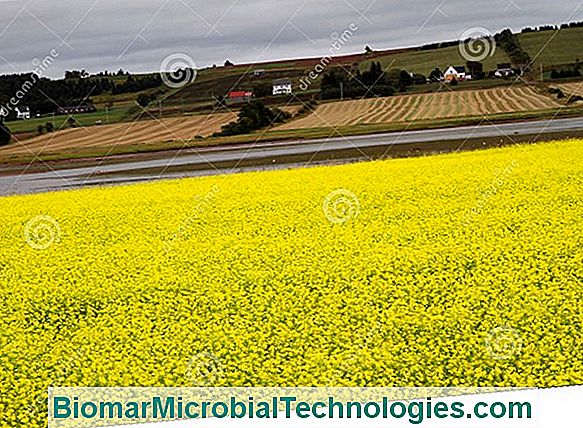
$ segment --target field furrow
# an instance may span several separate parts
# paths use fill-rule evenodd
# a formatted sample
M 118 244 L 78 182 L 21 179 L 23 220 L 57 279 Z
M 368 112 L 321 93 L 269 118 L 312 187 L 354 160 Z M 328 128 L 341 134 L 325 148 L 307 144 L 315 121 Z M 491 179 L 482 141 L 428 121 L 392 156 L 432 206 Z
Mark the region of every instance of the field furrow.
M 222 126 L 236 119 L 236 113 L 216 113 L 218 114 L 199 115 L 188 117 L 149 120 L 111 125 L 94 126 L 85 128 L 68 129 L 36 137 L 18 144 L 14 144 L 0 149 L 1 155 L 8 155 L 26 153 L 39 155 L 54 152 L 58 150 L 90 147 L 101 148 L 109 148 L 119 145 L 140 144 L 189 139 L 199 135 L 207 136 L 220 130 Z
M 552 85 L 559 88 L 565 93 L 569 95 L 574 95 L 583 96 L 583 82 L 571 82 L 573 83 L 568 83 L 556 85 Z
M 315 113 L 279 126 L 275 129 L 284 130 L 292 129 L 348 126 L 358 124 L 377 124 L 407 122 L 421 120 L 434 120 L 460 117 L 490 115 L 504 113 L 545 110 L 560 107 L 558 103 L 550 97 L 537 93 L 534 89 L 524 86 L 515 87 L 468 91 L 450 91 L 437 93 L 413 95 L 402 95 L 373 100 L 369 99 L 329 102 L 317 107 Z

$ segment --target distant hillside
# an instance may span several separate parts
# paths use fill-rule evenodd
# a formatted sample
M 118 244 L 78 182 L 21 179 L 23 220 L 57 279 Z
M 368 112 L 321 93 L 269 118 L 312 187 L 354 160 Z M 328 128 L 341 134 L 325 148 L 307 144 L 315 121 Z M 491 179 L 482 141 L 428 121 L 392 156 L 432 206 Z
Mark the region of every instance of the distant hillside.
M 562 30 L 516 34 L 523 49 L 529 53 L 534 62 L 533 68 L 537 69 L 542 65 L 546 67 L 559 66 L 565 64 L 573 63 L 579 59 L 583 59 L 583 28 L 570 28 Z M 462 57 L 457 45 L 428 51 L 410 50 L 399 52 L 389 52 L 377 59 L 385 67 L 403 68 L 416 73 L 427 74 L 435 67 L 442 69 L 452 65 L 464 65 L 466 60 Z M 496 47 L 494 55 L 486 58 L 483 62 L 485 70 L 494 69 L 497 64 L 511 62 L 502 48 Z
M 241 90 L 253 90 L 257 93 L 269 93 L 271 80 L 284 77 L 293 79 L 294 85 L 320 62 L 321 58 L 304 58 L 252 64 L 244 64 L 227 67 L 208 68 L 200 71 L 196 82 L 169 96 L 164 102 L 165 106 L 179 105 L 202 109 L 209 106 L 209 100 L 225 94 L 233 88 Z M 463 65 L 467 62 L 460 53 L 457 40 L 412 48 L 377 51 L 368 54 L 362 53 L 334 57 L 327 66 L 327 70 L 340 66 L 348 69 L 357 63 L 361 71 L 368 69 L 372 61 L 379 62 L 383 68 L 400 69 L 426 76 L 436 68 L 443 70 L 451 65 Z M 567 64 L 573 64 L 583 56 L 583 28 L 577 26 L 572 28 L 556 29 L 549 27 L 543 31 L 533 31 L 517 34 L 517 38 L 523 49 L 529 54 L 533 61 L 533 68 L 538 73 L 541 64 L 546 72 L 554 68 Z M 485 71 L 494 70 L 498 64 L 512 62 L 503 49 L 497 46 L 488 57 L 482 61 Z M 259 77 L 253 75 L 254 70 L 262 70 L 266 73 Z M 318 92 L 318 83 L 310 87 L 312 93 Z M 310 91 L 305 95 L 310 96 Z
M 335 56 L 329 65 L 349 65 L 356 62 L 363 63 L 373 60 L 388 64 L 394 60 L 394 67 L 408 68 L 412 72 L 427 74 L 434 68 L 433 64 L 442 64 L 440 68 L 446 67 L 452 64 L 463 64 L 465 61 L 459 53 L 458 45 L 459 41 L 444 41 L 420 46 L 405 48 L 378 50 L 368 54 L 362 53 L 357 53 Z M 533 58 L 537 57 L 536 64 L 541 62 L 546 65 L 570 63 L 575 61 L 579 55 L 583 57 L 583 24 L 575 22 L 573 27 L 563 29 L 551 26 L 541 26 L 545 30 L 539 31 L 533 30 L 517 34 L 520 42 Z M 228 73 L 239 74 L 242 70 L 259 68 L 267 71 L 303 69 L 312 67 L 320 62 L 320 57 L 305 58 L 238 64 L 228 68 L 222 67 L 205 69 L 201 72 L 221 70 Z M 497 49 L 493 56 L 484 61 L 486 68 L 494 68 L 497 63 L 508 62 L 508 58 L 501 49 Z

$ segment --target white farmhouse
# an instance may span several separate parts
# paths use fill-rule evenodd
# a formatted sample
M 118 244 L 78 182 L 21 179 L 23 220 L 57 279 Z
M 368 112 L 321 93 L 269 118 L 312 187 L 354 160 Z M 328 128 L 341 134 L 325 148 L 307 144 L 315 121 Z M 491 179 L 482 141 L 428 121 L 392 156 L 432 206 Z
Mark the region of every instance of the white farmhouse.
M 291 94 L 292 92 L 292 81 L 289 79 L 279 79 L 274 81 L 273 82 L 273 95 Z
M 445 81 L 450 82 L 453 80 L 460 81 L 467 80 L 471 80 L 471 75 L 467 74 L 465 66 L 449 66 L 444 73 L 444 77 Z

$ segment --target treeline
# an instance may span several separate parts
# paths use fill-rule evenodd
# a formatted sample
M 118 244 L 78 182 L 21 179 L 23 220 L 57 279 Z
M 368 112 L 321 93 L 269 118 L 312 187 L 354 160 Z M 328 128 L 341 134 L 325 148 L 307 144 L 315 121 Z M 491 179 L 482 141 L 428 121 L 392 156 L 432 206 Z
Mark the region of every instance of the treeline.
M 582 64 L 578 60 L 573 64 L 563 65 L 552 70 L 550 75 L 551 79 L 558 79 L 578 77 L 582 77 L 581 67 L 582 69 Z
M 578 22 L 564 23 L 559 26 L 555 25 L 545 25 L 537 27 L 527 27 L 522 29 L 520 33 L 529 33 L 547 31 L 555 31 L 561 29 L 561 30 L 571 28 L 578 28 L 583 27 L 583 20 Z
M 449 47 L 456 46 L 459 44 L 459 41 L 449 41 L 447 42 L 438 42 L 434 43 L 426 44 L 420 47 L 419 50 L 423 51 L 427 50 L 431 50 Z
M 520 44 L 517 36 L 509 29 L 506 29 L 494 36 L 496 44 L 505 51 L 512 62 L 512 64 L 524 71 L 526 71 L 530 66 L 532 61 L 530 55 L 524 50 Z
M 31 72 L 23 74 L 0 76 L 0 103 L 7 106 L 13 104 L 10 100 L 16 100 L 21 109 L 28 107 L 32 113 L 46 114 L 54 112 L 60 106 L 77 105 L 90 96 L 97 95 L 112 89 L 112 84 L 108 79 L 52 80 L 45 78 L 40 78 Z
M 68 71 L 66 79 L 53 80 L 30 73 L 17 74 L 0 76 L 0 105 L 9 106 L 12 99 L 17 100 L 21 109 L 28 107 L 33 114 L 47 114 L 55 112 L 59 106 L 76 106 L 83 102 L 91 102 L 91 97 L 107 93 L 117 94 L 139 92 L 161 86 L 161 77 L 157 74 L 138 77 L 130 75 L 122 82 L 116 83 L 114 79 L 107 77 L 86 77 L 81 72 Z M 11 116 L 16 115 L 12 111 Z
M 389 96 L 397 92 L 401 92 L 406 91 L 408 87 L 414 84 L 419 84 L 426 83 L 426 77 L 419 74 L 412 75 L 405 70 L 397 69 L 393 69 L 388 72 L 383 70 L 380 62 L 372 62 L 369 69 L 362 73 L 357 67 L 349 72 L 343 69 L 335 69 L 325 74 L 322 78 L 320 93 L 321 99 L 330 99 L 363 97 L 367 98 L 385 96 Z
M 110 72 L 107 70 L 94 74 L 89 74 L 85 69 L 79 70 L 69 70 L 65 71 L 65 79 L 84 78 L 91 77 L 89 78 L 98 77 L 103 77 L 124 76 L 128 76 L 132 73 L 127 72 L 120 68 L 116 73 Z
M 253 101 L 243 105 L 239 113 L 237 121 L 232 122 L 222 127 L 221 132 L 216 133 L 212 136 L 230 136 L 244 134 L 283 122 L 292 116 L 291 114 L 276 108 L 271 109 L 267 107 L 260 101 Z

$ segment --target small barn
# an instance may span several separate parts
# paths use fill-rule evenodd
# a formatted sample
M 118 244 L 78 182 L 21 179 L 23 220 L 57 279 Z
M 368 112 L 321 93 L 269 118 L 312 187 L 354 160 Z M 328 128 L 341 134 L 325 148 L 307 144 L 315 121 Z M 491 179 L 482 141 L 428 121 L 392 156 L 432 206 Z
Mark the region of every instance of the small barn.
M 251 91 L 230 91 L 227 99 L 229 103 L 238 103 L 250 101 L 253 97 L 253 92 Z

